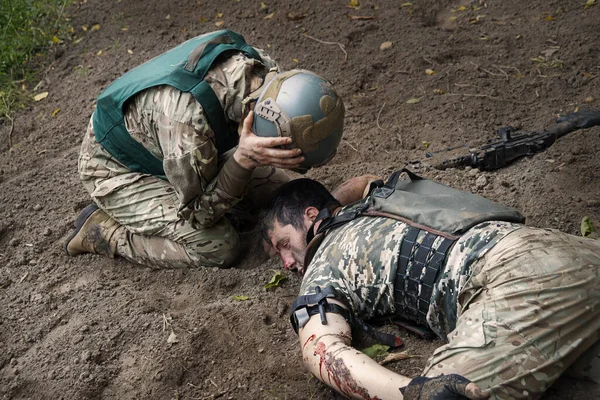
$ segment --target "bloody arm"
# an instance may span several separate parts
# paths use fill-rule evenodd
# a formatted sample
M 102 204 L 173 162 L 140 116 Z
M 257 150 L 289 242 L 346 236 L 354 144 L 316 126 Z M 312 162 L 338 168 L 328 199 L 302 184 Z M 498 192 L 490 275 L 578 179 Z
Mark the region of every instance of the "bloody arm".
M 383 367 L 363 353 L 350 346 L 351 340 L 351 327 L 341 315 L 334 313 L 326 313 L 327 324 L 323 325 L 318 315 L 313 315 L 303 328 L 298 329 L 304 364 L 312 373 L 317 378 L 337 391 L 351 398 L 362 399 L 403 399 L 400 388 L 407 386 L 411 380 L 410 378 L 397 374 Z M 332 303 L 343 305 L 332 299 L 327 300 Z

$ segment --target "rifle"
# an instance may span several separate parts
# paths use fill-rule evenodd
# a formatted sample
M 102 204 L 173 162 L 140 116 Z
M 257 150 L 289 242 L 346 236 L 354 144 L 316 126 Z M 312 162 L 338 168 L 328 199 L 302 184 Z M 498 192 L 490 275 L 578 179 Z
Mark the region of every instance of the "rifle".
M 436 169 L 443 170 L 449 168 L 470 166 L 485 171 L 499 169 L 524 156 L 530 156 L 546 149 L 552 145 L 560 138 L 574 131 L 600 125 L 600 111 L 594 110 L 583 110 L 558 118 L 555 125 L 541 132 L 519 132 L 512 126 L 503 127 L 498 129 L 499 140 L 489 143 L 478 148 L 472 148 L 468 150 L 468 154 L 459 156 L 434 163 L 419 161 L 413 161 L 408 164 L 427 164 Z M 438 152 L 434 153 L 428 152 L 425 159 L 433 159 Z M 454 147 L 442 151 L 455 150 L 464 146 Z

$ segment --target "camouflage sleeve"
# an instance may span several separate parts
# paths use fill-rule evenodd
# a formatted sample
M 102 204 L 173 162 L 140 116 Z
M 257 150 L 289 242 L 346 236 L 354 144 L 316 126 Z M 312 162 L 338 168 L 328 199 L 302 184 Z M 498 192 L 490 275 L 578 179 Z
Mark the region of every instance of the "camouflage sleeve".
M 163 137 L 161 144 L 164 154 L 164 167 L 166 175 L 178 194 L 180 201 L 178 214 L 195 228 L 212 226 L 228 211 L 241 200 L 242 195 L 250 179 L 252 171 L 243 168 L 231 157 L 218 171 L 218 152 L 211 139 L 212 132 L 205 121 L 203 129 L 182 124 L 174 135 L 167 135 L 159 133 L 159 137 Z
M 151 89 L 138 96 L 135 107 L 130 107 L 128 114 L 128 128 L 133 136 L 145 146 L 153 149 L 155 154 L 159 148 L 162 155 L 165 174 L 179 197 L 178 210 L 180 217 L 186 220 L 195 228 L 212 226 L 233 206 L 239 201 L 252 172 L 239 166 L 233 161 L 228 161 L 219 171 L 218 160 L 218 152 L 213 142 L 214 134 L 205 117 L 202 108 L 189 93 L 183 93 L 172 87 L 163 86 Z
M 277 63 L 262 49 L 261 49 L 254 47 L 254 48 L 258 53 L 262 60 L 263 65 L 268 69 L 270 69 L 274 67 L 277 67 Z

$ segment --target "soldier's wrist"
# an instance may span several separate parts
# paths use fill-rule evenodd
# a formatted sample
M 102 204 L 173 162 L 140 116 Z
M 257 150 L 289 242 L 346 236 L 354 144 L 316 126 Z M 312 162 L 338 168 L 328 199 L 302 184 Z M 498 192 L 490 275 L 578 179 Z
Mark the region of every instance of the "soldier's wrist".
M 256 163 L 247 157 L 244 156 L 238 149 L 234 153 L 232 158 L 235 163 L 238 167 L 242 168 L 248 171 L 253 171 L 256 167 Z

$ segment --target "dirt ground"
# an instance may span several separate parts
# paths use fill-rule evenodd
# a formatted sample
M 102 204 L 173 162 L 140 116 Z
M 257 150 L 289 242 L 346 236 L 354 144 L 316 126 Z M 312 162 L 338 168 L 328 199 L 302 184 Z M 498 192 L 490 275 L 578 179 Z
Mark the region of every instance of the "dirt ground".
M 332 188 L 349 177 L 370 172 L 384 176 L 428 152 L 458 145 L 473 146 L 494 138 L 496 129 L 507 124 L 531 131 L 550 126 L 556 117 L 583 107 L 600 107 L 600 57 L 599 38 L 600 4 L 584 9 L 585 0 L 480 1 L 413 0 L 412 5 L 393 0 L 361 1 L 358 9 L 348 8 L 346 0 L 265 1 L 235 0 L 183 1 L 83 0 L 68 8 L 75 35 L 52 50 L 52 62 L 35 94 L 46 90 L 50 96 L 14 116 L 14 127 L 5 119 L 0 130 L 0 395 L 16 399 L 323 399 L 337 398 L 302 368 L 298 343 L 286 316 L 301 279 L 289 272 L 281 287 L 268 291 L 263 287 L 280 264 L 252 250 L 236 269 L 154 270 L 96 256 L 66 257 L 61 247 L 76 215 L 90 201 L 78 179 L 76 167 L 80 142 L 99 92 L 122 73 L 195 35 L 225 27 L 239 32 L 252 44 L 266 49 L 284 69 L 299 68 L 311 69 L 334 82 L 347 105 L 345 137 L 333 162 L 308 174 Z M 419 169 L 423 175 L 521 209 L 530 225 L 557 228 L 576 235 L 585 215 L 600 224 L 600 127 L 569 134 L 546 151 L 493 173 L 458 169 L 441 171 Z M 390 368 L 415 377 L 438 342 L 426 342 L 400 330 L 408 351 L 421 357 L 392 364 Z M 549 399 L 600 398 L 600 386 L 562 377 L 545 397 Z M 249 301 L 234 301 L 233 295 L 249 296 Z M 383 42 L 392 42 L 391 48 L 380 49 Z M 370 19 L 353 19 L 348 16 L 374 17 Z M 167 341 L 174 332 L 177 343 Z

